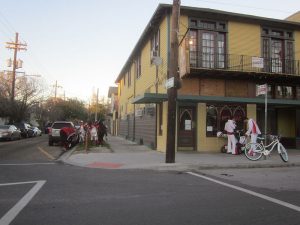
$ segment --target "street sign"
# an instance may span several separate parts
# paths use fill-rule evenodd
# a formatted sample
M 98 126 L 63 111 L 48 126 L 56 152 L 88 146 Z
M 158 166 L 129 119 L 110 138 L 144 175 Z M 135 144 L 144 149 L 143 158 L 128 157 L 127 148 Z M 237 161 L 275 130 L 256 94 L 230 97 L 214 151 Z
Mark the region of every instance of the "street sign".
M 267 85 L 265 84 L 263 85 L 258 85 L 256 91 L 256 96 L 263 95 L 265 95 L 267 92 Z
M 172 78 L 167 79 L 165 85 L 166 89 L 168 89 L 174 87 L 175 83 L 174 81 L 175 81 L 174 77 L 170 77 Z

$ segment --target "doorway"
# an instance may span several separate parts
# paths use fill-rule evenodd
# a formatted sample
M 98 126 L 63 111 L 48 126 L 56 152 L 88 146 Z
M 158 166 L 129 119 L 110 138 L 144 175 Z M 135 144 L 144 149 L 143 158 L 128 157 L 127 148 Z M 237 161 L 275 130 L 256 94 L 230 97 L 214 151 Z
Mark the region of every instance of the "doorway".
M 195 150 L 195 146 L 196 126 L 196 112 L 195 107 L 191 106 L 180 106 L 179 108 L 178 123 L 178 136 L 177 140 L 178 150 Z

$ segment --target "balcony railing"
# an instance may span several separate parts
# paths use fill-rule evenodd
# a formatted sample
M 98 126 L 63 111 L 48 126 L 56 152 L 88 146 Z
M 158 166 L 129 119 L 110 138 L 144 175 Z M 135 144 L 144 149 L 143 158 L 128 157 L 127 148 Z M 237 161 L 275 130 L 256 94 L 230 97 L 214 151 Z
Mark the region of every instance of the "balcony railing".
M 218 54 L 204 53 L 196 51 L 189 51 L 189 64 L 191 69 L 214 69 L 232 71 L 252 72 L 263 73 L 271 73 L 293 75 L 300 75 L 300 60 L 293 60 L 281 58 L 266 58 L 250 56 L 241 55 L 223 54 Z

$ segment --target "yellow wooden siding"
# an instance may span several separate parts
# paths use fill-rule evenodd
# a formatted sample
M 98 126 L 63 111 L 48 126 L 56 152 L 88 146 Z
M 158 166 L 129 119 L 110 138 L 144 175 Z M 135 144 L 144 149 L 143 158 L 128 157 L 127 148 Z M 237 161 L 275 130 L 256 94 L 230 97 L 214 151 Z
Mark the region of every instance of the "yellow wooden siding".
M 295 60 L 300 60 L 300 31 L 296 31 L 294 32 L 295 44 Z
M 295 13 L 285 19 L 285 20 L 290 21 L 296 22 L 300 22 L 300 11 L 299 11 Z
M 256 104 L 247 104 L 247 117 L 250 118 L 254 119 L 256 122 Z
M 258 56 L 262 55 L 261 54 L 261 29 L 260 25 L 256 25 L 229 21 L 228 24 L 228 54 L 237 55 Z
M 158 93 L 166 93 L 165 82 L 167 77 L 168 65 L 168 60 L 167 62 L 168 56 L 168 17 L 165 17 L 162 21 L 160 25 L 160 56 L 162 59 L 162 63 L 159 67 L 158 65 Z
M 223 145 L 227 143 L 227 139 L 223 138 L 211 137 L 206 137 L 206 104 L 204 103 L 200 103 L 198 104 L 197 117 L 197 138 L 196 136 L 197 142 L 197 151 L 202 152 L 220 152 L 220 150 Z
M 280 109 L 277 111 L 278 119 L 278 134 L 279 134 L 284 137 L 295 137 L 296 134 L 295 133 L 296 128 L 295 125 L 296 124 L 295 117 L 295 111 L 291 110 Z
M 163 110 L 162 117 L 163 115 L 162 124 L 162 135 L 158 135 L 157 137 L 157 150 L 161 152 L 166 152 L 166 148 L 167 130 L 167 114 L 168 104 L 169 103 L 165 102 L 161 105 L 163 105 Z M 159 119 L 157 121 L 159 124 Z M 158 134 L 158 132 L 156 133 Z

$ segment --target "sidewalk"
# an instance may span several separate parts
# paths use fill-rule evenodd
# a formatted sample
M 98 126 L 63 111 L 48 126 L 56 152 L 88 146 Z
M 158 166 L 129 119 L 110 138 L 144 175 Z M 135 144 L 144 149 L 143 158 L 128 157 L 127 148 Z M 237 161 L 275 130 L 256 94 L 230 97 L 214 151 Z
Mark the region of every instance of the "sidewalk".
M 140 169 L 163 170 L 186 171 L 186 170 L 203 169 L 232 168 L 254 168 L 277 167 L 283 167 L 300 166 L 300 150 L 288 150 L 289 158 L 289 163 L 284 163 L 275 150 L 266 160 L 261 159 L 258 161 L 250 161 L 243 155 L 232 155 L 221 153 L 210 153 L 188 152 L 177 152 L 175 157 L 175 163 L 167 164 L 165 162 L 165 153 L 161 153 L 151 149 L 146 146 L 137 144 L 119 137 L 109 136 L 108 141 L 111 149 L 110 153 L 106 147 L 96 147 L 99 149 L 94 149 L 101 153 L 74 153 L 76 147 L 72 150 L 64 154 L 59 160 L 72 165 L 93 168 L 116 169 Z

